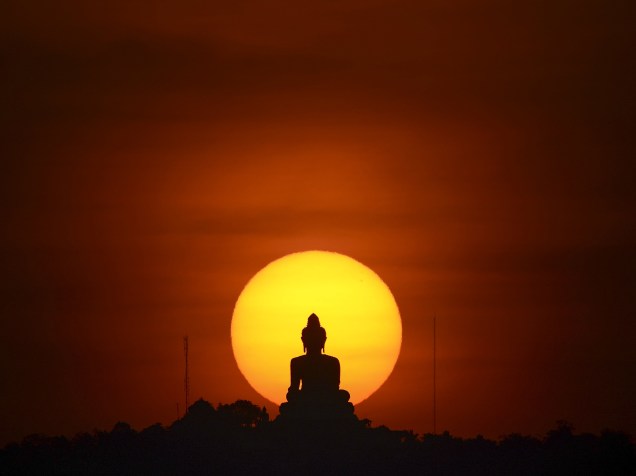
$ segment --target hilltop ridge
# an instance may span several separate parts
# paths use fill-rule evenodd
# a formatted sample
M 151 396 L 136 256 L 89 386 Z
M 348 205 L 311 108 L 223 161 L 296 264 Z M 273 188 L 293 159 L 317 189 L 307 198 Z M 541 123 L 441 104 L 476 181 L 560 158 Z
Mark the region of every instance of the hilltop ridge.
M 214 406 L 202 399 L 194 403 L 184 417 L 165 427 L 158 423 L 138 431 L 125 422 L 118 422 L 111 430 L 77 434 L 73 438 L 32 435 L 17 443 L 10 444 L 0 451 L 0 473 L 7 476 L 22 474 L 107 475 L 143 475 L 264 474 L 269 475 L 324 474 L 378 474 L 491 475 L 577 474 L 630 475 L 636 473 L 636 449 L 626 433 L 608 430 L 599 435 L 575 433 L 568 423 L 560 422 L 542 438 L 512 434 L 495 441 L 480 437 L 465 439 L 452 436 L 448 433 L 418 435 L 410 431 L 395 431 L 384 426 L 373 427 L 369 420 L 317 421 L 310 424 L 270 420 L 266 410 L 244 400 Z

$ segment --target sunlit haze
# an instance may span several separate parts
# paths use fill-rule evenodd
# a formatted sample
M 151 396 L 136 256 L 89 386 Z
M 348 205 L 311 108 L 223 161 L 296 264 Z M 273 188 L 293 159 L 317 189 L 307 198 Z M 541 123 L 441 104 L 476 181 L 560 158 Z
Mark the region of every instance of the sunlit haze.
M 289 383 L 289 359 L 303 353 L 299 334 L 314 311 L 327 331 L 326 352 L 341 360 L 343 388 L 352 392 L 356 415 L 379 425 L 425 433 L 433 430 L 433 319 L 436 315 L 436 426 L 457 436 L 543 435 L 559 420 L 568 420 L 582 433 L 612 428 L 636 433 L 636 111 L 634 0 L 510 0 L 269 2 L 7 0 L 0 15 L 0 223 L 0 302 L 3 310 L 0 337 L 0 445 L 33 433 L 71 435 L 125 421 L 137 429 L 159 422 L 169 426 L 185 410 L 183 336 L 189 336 L 190 402 L 203 398 L 215 405 L 248 399 L 275 419 Z M 382 279 L 347 260 L 326 265 L 322 258 L 307 266 L 282 257 L 303 250 L 327 250 L 355 259 Z

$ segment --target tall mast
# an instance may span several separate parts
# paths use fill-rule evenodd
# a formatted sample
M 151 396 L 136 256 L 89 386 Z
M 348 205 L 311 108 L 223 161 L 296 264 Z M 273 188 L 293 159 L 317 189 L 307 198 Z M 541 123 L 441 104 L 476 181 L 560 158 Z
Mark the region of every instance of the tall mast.
M 184 346 L 185 368 L 184 388 L 185 396 L 185 413 L 188 414 L 189 404 L 189 392 L 190 388 L 188 362 L 188 336 L 184 336 Z
M 436 315 L 434 315 L 433 324 L 433 434 L 437 434 L 436 429 Z

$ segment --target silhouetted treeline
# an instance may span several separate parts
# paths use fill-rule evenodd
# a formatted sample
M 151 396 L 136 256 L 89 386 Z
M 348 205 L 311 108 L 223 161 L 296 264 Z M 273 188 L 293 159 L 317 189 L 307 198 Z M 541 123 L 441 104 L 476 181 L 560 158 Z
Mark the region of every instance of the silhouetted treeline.
M 118 422 L 110 432 L 81 433 L 72 438 L 33 435 L 24 439 L 21 444 L 13 443 L 0 450 L 0 475 L 213 475 L 251 474 L 266 475 L 343 474 L 468 475 L 636 475 L 636 455 L 634 446 L 627 434 L 607 430 L 600 435 L 574 433 L 570 425 L 562 421 L 541 439 L 515 434 L 493 441 L 481 437 L 466 439 L 453 437 L 449 434 L 419 436 L 409 431 L 394 431 L 385 427 L 373 428 L 367 420 L 302 423 L 277 420 L 270 422 L 266 411 L 244 400 L 215 408 L 202 399 L 190 407 L 188 414 L 168 427 L 156 424 L 137 432 L 126 423 Z

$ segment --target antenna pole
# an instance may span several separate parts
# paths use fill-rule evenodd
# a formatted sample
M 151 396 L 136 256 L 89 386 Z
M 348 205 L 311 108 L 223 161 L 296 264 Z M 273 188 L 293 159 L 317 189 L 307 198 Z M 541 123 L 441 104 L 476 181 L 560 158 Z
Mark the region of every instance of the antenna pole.
M 185 368 L 184 388 L 185 394 L 185 413 L 188 414 L 189 404 L 189 392 L 190 388 L 188 362 L 188 336 L 184 336 L 184 346 Z
M 437 434 L 436 429 L 436 315 L 434 315 L 433 324 L 433 434 L 435 435 Z

